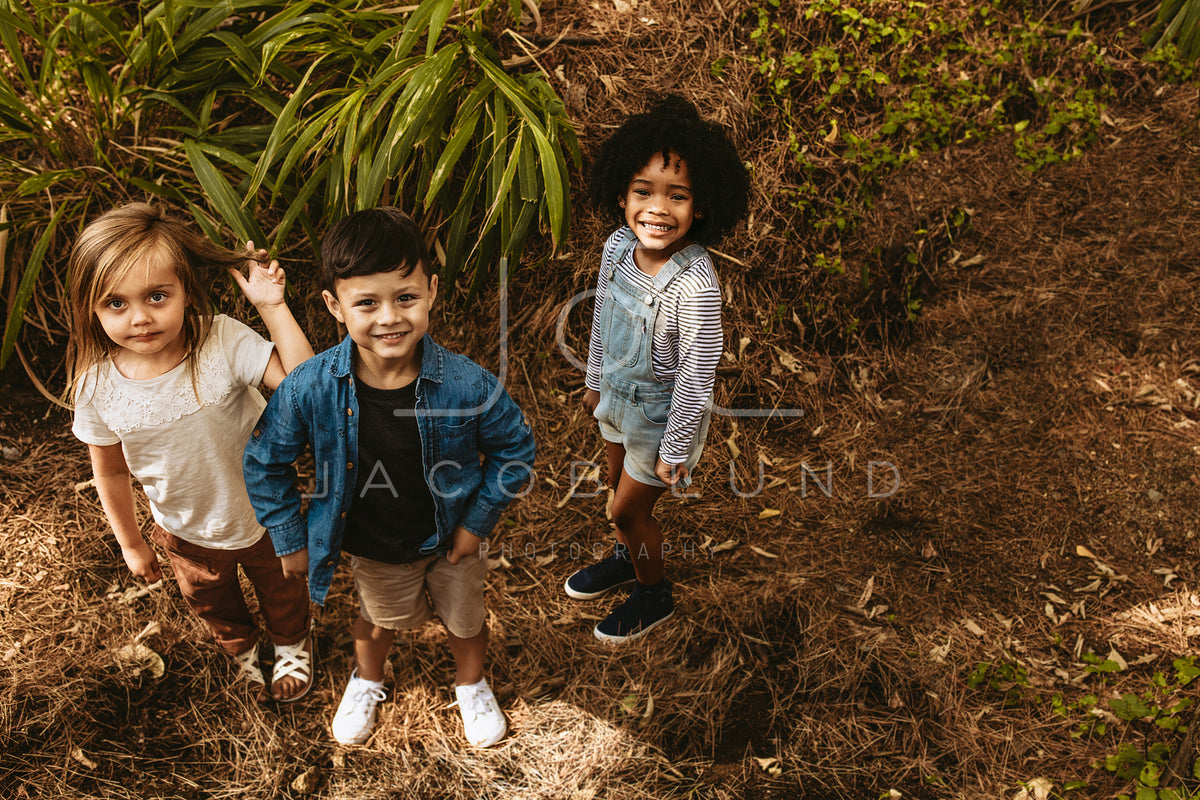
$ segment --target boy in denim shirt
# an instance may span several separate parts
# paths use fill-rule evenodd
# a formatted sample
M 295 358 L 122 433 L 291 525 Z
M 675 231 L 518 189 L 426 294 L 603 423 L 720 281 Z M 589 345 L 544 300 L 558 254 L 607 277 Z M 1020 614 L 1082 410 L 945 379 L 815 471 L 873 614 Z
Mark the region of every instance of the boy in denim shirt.
M 377 703 L 384 698 L 383 669 L 396 631 L 419 627 L 436 613 L 445 624 L 456 667 L 456 695 L 467 738 L 475 746 L 488 747 L 502 738 L 508 726 L 483 673 L 487 643 L 484 598 L 486 538 L 531 473 L 535 447 L 531 430 L 521 411 L 493 375 L 469 359 L 438 346 L 426 332 L 438 287 L 422 234 L 411 218 L 392 207 L 355 212 L 334 227 L 322 242 L 323 297 L 328 309 L 349 331 L 343 342 L 297 367 L 274 393 L 246 447 L 244 464 L 247 487 L 259 521 L 268 530 L 288 576 L 307 576 L 311 598 L 322 605 L 342 551 L 350 555 L 361 611 L 352 628 L 356 664 L 332 724 L 334 738 L 345 745 L 365 742 L 375 724 Z M 316 488 L 303 515 L 293 462 L 311 445 L 316 467 Z

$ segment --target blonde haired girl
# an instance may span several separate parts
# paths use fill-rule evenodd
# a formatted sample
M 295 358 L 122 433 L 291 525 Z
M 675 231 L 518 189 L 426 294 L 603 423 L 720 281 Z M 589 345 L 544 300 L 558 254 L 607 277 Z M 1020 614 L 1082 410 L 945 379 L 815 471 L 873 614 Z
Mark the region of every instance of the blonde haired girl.
M 255 387 L 261 383 L 273 388 L 313 351 L 285 303 L 283 270 L 249 242 L 243 255 L 225 250 L 148 204 L 134 203 L 106 212 L 84 228 L 71 253 L 69 268 L 71 327 L 69 361 L 73 367 L 74 435 L 88 445 L 98 495 L 129 569 L 148 583 L 162 578 L 158 560 L 138 527 L 130 475 L 143 484 L 155 523 L 152 537 L 166 550 L 185 602 L 210 628 L 219 646 L 236 658 L 242 676 L 264 697 L 267 683 L 259 664 L 259 632 L 239 587 L 239 565 L 253 586 L 276 654 L 270 693 L 279 701 L 298 700 L 312 685 L 308 600 L 304 582 L 286 578 L 268 537 L 255 520 L 242 477 L 242 452 L 265 402 Z M 233 319 L 214 313 L 205 282 L 214 267 L 226 267 L 263 318 L 275 344 Z M 248 261 L 248 277 L 238 270 Z

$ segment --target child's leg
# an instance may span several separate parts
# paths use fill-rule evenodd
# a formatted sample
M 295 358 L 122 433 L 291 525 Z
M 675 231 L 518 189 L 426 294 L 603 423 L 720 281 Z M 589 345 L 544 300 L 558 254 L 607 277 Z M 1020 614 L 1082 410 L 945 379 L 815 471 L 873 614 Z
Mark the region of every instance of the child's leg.
M 456 684 L 472 684 L 482 680 L 488 641 L 484 592 L 486 580 L 487 562 L 485 557 L 469 556 L 452 565 L 443 557 L 432 563 L 426 573 L 426 586 L 434 609 L 446 628 L 450 647 L 456 666 Z
M 493 693 L 484 676 L 488 634 L 484 596 L 487 566 L 486 558 L 481 555 L 462 558 L 457 564 L 451 564 L 444 558 L 437 559 L 426 572 L 426 584 L 430 600 L 446 627 L 449 645 L 456 664 L 455 693 L 467 740 L 476 747 L 487 747 L 501 740 L 507 731 L 507 723 Z
M 298 696 L 307 688 L 312 679 L 311 658 L 311 642 L 305 642 L 310 622 L 307 588 L 303 580 L 290 579 L 284 576 L 279 558 L 275 554 L 270 538 L 265 534 L 259 542 L 246 549 L 237 551 L 241 566 L 254 588 L 268 633 L 276 647 L 276 673 L 279 677 L 272 680 L 271 692 L 276 700 L 289 700 Z M 280 648 L 305 643 L 304 649 L 294 648 L 301 659 L 290 667 L 280 663 Z M 302 664 L 309 664 L 306 670 Z
M 167 552 L 182 595 L 191 610 L 209 626 L 218 645 L 232 655 L 242 654 L 254 647 L 258 639 L 258 630 L 246 604 L 240 585 L 235 551 L 224 551 L 207 548 L 188 542 L 156 525 L 153 537 Z
M 623 445 L 615 442 L 605 441 L 608 476 L 611 490 L 615 493 L 621 482 L 624 472 L 623 466 L 626 452 Z M 616 533 L 617 538 L 623 545 L 629 546 L 618 526 Z
M 488 641 L 488 630 L 486 624 L 479 633 L 469 638 L 460 638 L 447 630 L 449 645 L 456 667 L 455 684 L 460 685 L 473 684 L 479 682 L 483 677 L 484 666 Z
M 653 515 L 654 506 L 666 488 L 659 486 L 651 486 L 638 482 L 622 470 L 616 487 L 612 513 L 618 536 L 628 547 L 638 581 L 646 585 L 659 583 L 665 578 L 662 528 Z
M 353 624 L 352 629 L 357 672 L 360 678 L 373 682 L 381 682 L 384 677 L 384 668 L 388 654 L 395 637 L 395 631 L 375 624 L 367 620 L 360 614 Z

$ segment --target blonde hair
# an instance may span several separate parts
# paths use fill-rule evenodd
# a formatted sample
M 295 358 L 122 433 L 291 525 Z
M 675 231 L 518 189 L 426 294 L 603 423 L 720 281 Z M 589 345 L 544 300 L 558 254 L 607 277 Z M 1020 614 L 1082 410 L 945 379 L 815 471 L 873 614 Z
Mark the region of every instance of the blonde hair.
M 166 216 L 157 208 L 145 203 L 131 203 L 106 212 L 86 226 L 79 236 L 71 252 L 68 269 L 70 326 L 67 361 L 69 371 L 67 401 L 72 402 L 81 388 L 80 383 L 90 368 L 107 360 L 117 346 L 105 333 L 96 314 L 96 308 L 103 298 L 135 268 L 154 256 L 171 265 L 185 293 L 186 299 L 183 329 L 185 359 L 195 387 L 195 356 L 210 332 L 213 315 L 213 306 L 207 287 L 208 274 L 213 268 L 239 266 L 245 262 L 246 256 L 216 245 L 182 223 Z

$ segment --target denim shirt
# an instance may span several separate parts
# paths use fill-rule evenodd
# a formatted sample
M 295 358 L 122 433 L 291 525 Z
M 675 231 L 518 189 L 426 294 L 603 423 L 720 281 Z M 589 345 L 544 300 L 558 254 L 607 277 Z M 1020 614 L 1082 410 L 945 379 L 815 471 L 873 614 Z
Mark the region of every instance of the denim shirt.
M 347 511 L 353 501 L 358 455 L 358 407 L 353 378 L 354 343 L 349 337 L 294 369 L 275 391 L 251 435 L 243 459 L 246 487 L 260 523 L 266 528 L 280 557 L 308 548 L 310 597 L 323 606 L 339 558 Z M 532 474 L 535 446 L 531 429 L 522 412 L 492 374 L 464 356 L 447 351 L 426 335 L 416 390 L 416 411 L 426 480 L 435 501 L 436 533 L 423 543 L 422 552 L 443 553 L 450 548 L 452 531 L 460 525 L 480 538 L 487 538 L 504 510 Z M 310 444 L 313 452 L 316 485 L 304 515 L 294 462 Z

